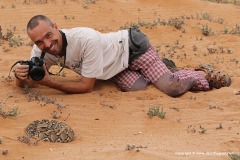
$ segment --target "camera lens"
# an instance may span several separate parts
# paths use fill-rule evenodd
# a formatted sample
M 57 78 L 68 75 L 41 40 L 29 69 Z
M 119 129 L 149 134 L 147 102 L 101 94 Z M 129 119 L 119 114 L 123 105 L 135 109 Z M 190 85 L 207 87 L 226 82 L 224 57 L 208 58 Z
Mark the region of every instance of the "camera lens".
M 45 72 L 43 68 L 41 67 L 35 66 L 30 70 L 29 74 L 32 79 L 36 81 L 42 80 L 44 78 L 45 74 Z

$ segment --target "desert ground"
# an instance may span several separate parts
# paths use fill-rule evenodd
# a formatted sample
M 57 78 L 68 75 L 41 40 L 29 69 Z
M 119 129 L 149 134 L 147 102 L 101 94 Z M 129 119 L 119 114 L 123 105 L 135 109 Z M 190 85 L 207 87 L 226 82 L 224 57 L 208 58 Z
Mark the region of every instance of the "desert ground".
M 240 1 L 194 0 L 68 0 L 0 0 L 0 75 L 1 79 L 0 106 L 0 160 L 50 160 L 54 159 L 65 160 L 102 160 L 111 159 L 126 160 L 130 159 L 165 160 L 193 160 L 197 159 L 206 160 L 219 160 L 240 159 L 240 103 L 239 99 L 240 79 L 240 16 Z M 231 86 L 204 92 L 189 92 L 177 98 L 170 97 L 161 92 L 151 85 L 145 90 L 134 92 L 122 92 L 111 81 L 97 81 L 93 92 L 85 94 L 68 94 L 42 86 L 34 88 L 19 88 L 15 86 L 14 73 L 9 71 L 12 65 L 19 60 L 29 59 L 32 43 L 26 33 L 26 25 L 29 19 L 38 14 L 43 14 L 51 18 L 60 28 L 85 27 L 90 27 L 104 33 L 115 31 L 134 25 L 138 26 L 149 36 L 151 44 L 157 49 L 160 56 L 172 59 L 180 68 L 193 69 L 202 64 L 209 64 L 228 73 L 232 79 Z M 70 126 L 74 132 L 75 136 L 74 140 L 67 143 L 51 142 L 34 139 L 27 141 L 21 141 L 19 137 L 26 136 L 25 129 L 32 121 L 43 120 L 56 120 Z M 63 75 L 55 77 L 62 81 L 73 80 L 77 81 L 80 76 L 64 68 Z M 149 113 L 153 107 L 159 108 L 163 116 L 161 117 L 156 116 L 150 117 Z

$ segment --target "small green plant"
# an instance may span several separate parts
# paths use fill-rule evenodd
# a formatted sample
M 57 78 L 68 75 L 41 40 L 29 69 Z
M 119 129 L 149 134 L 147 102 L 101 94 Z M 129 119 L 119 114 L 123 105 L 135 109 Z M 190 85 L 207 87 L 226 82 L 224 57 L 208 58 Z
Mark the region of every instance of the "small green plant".
M 224 4 L 228 4 L 229 2 L 229 4 L 240 5 L 240 0 L 204 0 L 206 1 L 215 2 Z
M 208 130 L 206 129 L 200 125 L 200 129 L 199 133 L 202 134 L 203 134 Z
M 228 34 L 229 30 L 228 32 L 228 28 L 225 27 L 223 33 L 224 34 Z
M 212 19 L 209 13 L 206 12 L 201 14 L 203 19 L 206 20 L 211 21 Z
M 0 115 L 4 117 L 11 116 L 17 116 L 19 113 L 18 109 L 19 108 L 15 107 L 8 111 L 4 111 L 0 106 Z
M 152 22 L 147 22 L 139 20 L 137 21 L 139 22 L 131 22 L 130 24 L 126 23 L 124 26 L 120 26 L 119 30 L 120 29 L 127 29 L 131 27 L 135 27 L 140 28 L 140 27 L 151 28 L 158 25 L 159 21 L 159 19 L 157 19 Z
M 233 30 L 229 33 L 234 34 L 240 34 L 240 27 L 237 23 L 236 26 L 236 27 L 232 29 Z
M 231 160 L 240 160 L 240 154 L 232 153 L 227 155 L 229 156 Z
M 236 5 L 240 5 L 240 0 L 233 0 L 233 4 Z
M 17 47 L 22 45 L 20 36 L 16 36 L 18 37 L 14 36 L 9 39 L 9 43 L 10 47 Z
M 219 24 L 223 24 L 224 20 L 224 18 L 223 17 L 219 17 L 217 21 Z
M 2 31 L 1 25 L 0 27 L 0 39 L 3 40 L 7 41 L 14 36 L 14 32 L 16 29 L 16 27 L 15 27 L 12 29 L 7 29 L 7 32 L 4 34 Z
M 207 48 L 208 52 L 211 54 L 218 52 L 217 51 L 217 49 L 213 48 Z
M 86 0 L 84 4 L 83 3 L 83 8 L 86 9 L 87 9 L 89 4 L 95 4 L 96 2 L 96 0 Z
M 24 0 L 23 3 L 23 4 L 27 4 L 28 5 L 32 3 L 39 4 L 45 4 L 49 1 L 47 0 Z
M 166 114 L 167 113 L 163 111 L 163 108 L 161 108 L 161 112 L 159 108 L 161 107 L 158 106 L 152 106 L 151 108 L 150 106 L 148 113 L 147 113 L 150 118 L 154 117 L 152 116 L 157 116 L 162 119 L 164 119 Z
M 171 26 L 174 26 L 175 28 L 180 30 L 182 28 L 182 24 L 183 26 L 185 24 L 183 19 L 175 18 L 171 18 L 169 19 L 167 24 Z
M 208 27 L 208 25 L 204 25 L 206 26 L 202 25 L 202 29 L 201 30 L 203 35 L 208 36 L 213 34 L 213 32 L 212 32 L 211 28 Z

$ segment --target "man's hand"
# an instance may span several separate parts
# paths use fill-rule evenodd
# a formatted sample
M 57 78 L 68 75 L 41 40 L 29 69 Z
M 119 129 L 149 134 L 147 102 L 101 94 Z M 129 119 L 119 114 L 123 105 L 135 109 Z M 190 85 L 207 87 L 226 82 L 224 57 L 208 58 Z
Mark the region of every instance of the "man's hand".
M 16 63 L 15 70 L 15 74 L 14 72 L 16 79 L 16 85 L 20 87 L 25 87 L 26 83 L 29 87 L 33 87 L 34 85 L 34 83 L 29 76 L 29 65 L 25 64 L 21 65 L 23 64 L 18 63 L 17 65 Z
M 18 63 L 15 68 L 15 76 L 17 79 L 24 80 L 28 79 L 29 69 L 29 65 L 22 65 L 19 63 Z

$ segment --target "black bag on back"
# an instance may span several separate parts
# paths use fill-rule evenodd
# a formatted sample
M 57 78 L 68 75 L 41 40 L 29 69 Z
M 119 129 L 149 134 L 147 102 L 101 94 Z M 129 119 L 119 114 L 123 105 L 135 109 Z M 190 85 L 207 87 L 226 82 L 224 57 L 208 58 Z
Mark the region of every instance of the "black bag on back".
M 150 45 L 148 37 L 138 28 L 136 27 L 131 27 L 129 30 L 129 53 L 130 51 L 129 58 L 129 64 L 135 59 L 142 55 L 143 54 L 149 49 Z

